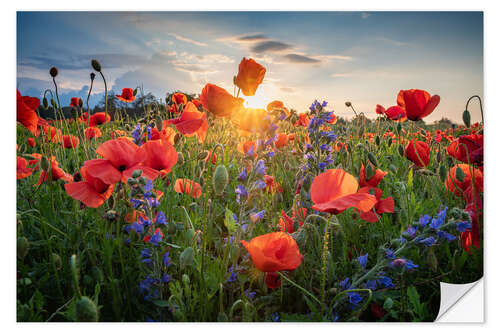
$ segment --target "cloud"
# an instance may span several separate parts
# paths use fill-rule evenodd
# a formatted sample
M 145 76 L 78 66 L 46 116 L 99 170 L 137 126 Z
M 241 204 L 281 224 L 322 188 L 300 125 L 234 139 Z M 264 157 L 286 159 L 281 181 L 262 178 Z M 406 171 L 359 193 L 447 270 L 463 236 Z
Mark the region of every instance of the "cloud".
M 339 78 L 350 77 L 354 74 L 350 73 L 336 73 L 329 75 L 333 78 Z
M 275 52 L 284 51 L 292 48 L 292 46 L 283 42 L 275 41 L 270 40 L 272 41 L 267 41 L 259 42 L 251 47 L 251 51 L 258 53 L 269 52 Z
M 284 92 L 287 93 L 293 93 L 297 91 L 295 88 L 289 87 L 280 87 L 279 89 Z
M 168 35 L 170 35 L 177 39 L 178 40 L 189 43 L 199 46 L 207 46 L 207 44 L 197 41 L 184 37 L 175 33 L 168 33 Z
M 104 68 L 118 68 L 136 66 L 144 62 L 147 58 L 143 56 L 139 55 L 111 53 L 95 54 L 79 55 L 68 53 L 57 52 L 50 56 L 40 55 L 36 55 L 20 59 L 19 66 L 28 66 L 46 70 L 48 71 L 52 66 L 56 66 L 59 70 L 77 70 L 86 69 L 91 70 L 91 65 L 90 63 L 92 59 L 97 59 Z
M 248 35 L 242 36 L 237 38 L 238 41 L 245 42 L 255 42 L 267 40 L 269 39 L 268 37 L 262 34 L 255 34 L 253 35 Z
M 287 54 L 283 56 L 286 60 L 292 63 L 309 64 L 316 64 L 321 62 L 321 60 L 298 54 Z
M 409 45 L 408 43 L 395 40 L 385 37 L 378 37 L 377 40 L 391 44 L 397 46 L 405 46 Z

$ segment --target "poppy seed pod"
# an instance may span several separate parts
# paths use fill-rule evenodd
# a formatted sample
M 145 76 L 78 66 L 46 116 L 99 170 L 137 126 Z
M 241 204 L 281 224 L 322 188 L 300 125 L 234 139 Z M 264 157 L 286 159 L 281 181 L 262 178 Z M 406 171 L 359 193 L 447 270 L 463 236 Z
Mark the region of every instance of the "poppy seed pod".
M 58 74 L 58 69 L 55 67 L 51 67 L 53 68 L 50 68 L 49 72 L 51 76 L 51 77 L 55 78 Z
M 455 175 L 456 179 L 460 182 L 464 182 L 465 180 L 465 175 L 464 171 L 460 168 L 456 168 L 455 171 Z
M 45 96 L 42 101 L 44 109 L 47 110 L 48 108 L 48 100 Z
M 94 75 L 96 74 L 92 72 L 91 74 L 90 72 L 90 78 L 92 82 L 94 80 L 96 75 Z
M 180 263 L 182 268 L 189 266 L 194 262 L 194 251 L 192 247 L 187 247 L 180 255 L 179 259 L 179 263 Z
M 445 181 L 447 177 L 447 171 L 445 165 L 441 165 L 439 169 L 439 174 L 441 181 L 445 182 Z
M 77 301 L 76 300 L 75 307 L 75 312 L 77 321 L 82 322 L 98 322 L 98 309 L 96 305 L 90 298 L 84 296 Z
M 374 154 L 370 152 L 368 152 L 368 158 L 371 163 L 376 167 L 378 166 L 378 161 Z
M 184 156 L 182 152 L 177 152 L 178 157 L 177 160 L 177 164 L 181 165 L 182 164 L 184 163 Z
M 402 145 L 399 145 L 398 147 L 398 151 L 401 156 L 404 156 L 404 149 Z
M 83 100 L 80 98 L 79 97 L 78 104 L 80 108 L 83 107 Z
M 352 105 L 353 104 L 349 101 L 346 101 L 345 103 L 346 107 L 351 107 Z
M 98 72 L 101 72 L 101 65 L 97 60 L 93 59 L 91 61 L 91 65 L 94 70 Z
M 197 157 L 198 160 L 203 160 L 207 158 L 209 153 L 208 151 L 202 151 L 204 152 L 200 152 Z
M 137 178 L 141 176 L 142 174 L 142 170 L 138 169 L 136 170 L 134 170 L 132 174 L 132 178 Z
M 213 187 L 216 194 L 217 195 L 221 196 L 224 192 L 225 189 L 229 182 L 229 177 L 228 172 L 226 168 L 223 164 L 219 164 L 221 165 L 218 165 L 214 172 L 212 180 L 213 180 Z
M 27 254 L 29 250 L 29 243 L 26 237 L 22 236 L 24 237 L 19 237 L 17 240 L 17 257 L 22 260 L 24 259 Z
M 470 112 L 467 110 L 466 109 L 463 113 L 462 117 L 465 125 L 466 127 L 470 127 L 471 117 Z

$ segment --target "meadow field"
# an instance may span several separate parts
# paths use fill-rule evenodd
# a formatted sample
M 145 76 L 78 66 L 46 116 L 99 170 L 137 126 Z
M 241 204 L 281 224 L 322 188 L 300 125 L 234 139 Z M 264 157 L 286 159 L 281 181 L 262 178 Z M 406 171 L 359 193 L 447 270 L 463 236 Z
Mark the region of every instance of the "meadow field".
M 253 59 L 243 58 L 234 73 L 234 93 L 209 83 L 199 92 L 174 92 L 165 100 L 143 100 L 140 114 L 130 114 L 125 106 L 147 93 L 135 87 L 123 87 L 118 104 L 108 105 L 106 97 L 103 111 L 90 108 L 87 100 L 74 97 L 70 105 L 60 105 L 57 89 L 58 70 L 52 67 L 47 75 L 54 83 L 41 98 L 17 93 L 17 321 L 67 321 L 256 322 L 413 321 L 433 321 L 439 312 L 440 282 L 469 283 L 483 276 L 483 122 L 471 123 L 470 109 L 479 110 L 480 98 L 476 96 L 464 101 L 463 123 L 455 124 L 448 120 L 425 124 L 425 116 L 440 113 L 440 91 L 426 91 L 426 86 L 394 93 L 394 105 L 373 105 L 378 117 L 370 119 L 356 109 L 356 101 L 337 102 L 335 107 L 353 111 L 350 119 L 338 118 L 330 102 L 313 100 L 308 110 L 291 110 L 285 101 L 271 101 L 264 110 L 244 107 L 243 97 L 254 95 L 267 70 Z M 89 58 L 90 82 L 106 79 L 106 64 Z

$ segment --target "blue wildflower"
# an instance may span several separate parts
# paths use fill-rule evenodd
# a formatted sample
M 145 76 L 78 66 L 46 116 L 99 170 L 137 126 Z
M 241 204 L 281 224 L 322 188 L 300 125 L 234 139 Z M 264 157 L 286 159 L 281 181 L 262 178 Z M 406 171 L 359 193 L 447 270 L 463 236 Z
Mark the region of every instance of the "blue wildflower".
M 139 234 L 143 233 L 144 229 L 143 225 L 138 223 L 139 222 L 134 222 L 132 225 L 131 229 L 137 233 Z
M 437 233 L 438 237 L 443 238 L 444 238 L 449 241 L 452 241 L 456 239 L 457 238 L 453 235 L 444 231 L 440 230 Z
M 464 232 L 470 229 L 471 229 L 471 223 L 464 221 L 462 222 L 457 222 L 456 227 L 459 232 Z
M 394 251 L 393 251 L 390 249 L 386 249 L 385 254 L 386 254 L 386 258 L 391 259 L 395 259 Z
M 264 160 L 259 160 L 256 165 L 255 170 L 257 173 L 261 175 L 265 175 L 266 171 L 266 168 Z
M 436 243 L 436 239 L 434 237 L 430 236 L 431 237 L 428 237 L 419 241 L 419 243 L 423 243 L 425 245 L 429 247 L 435 244 Z
M 366 284 L 365 282 L 367 288 L 372 290 L 376 290 L 377 285 L 377 281 L 375 280 L 368 280 L 367 282 L 366 280 Z
M 355 309 L 362 300 L 363 299 L 361 295 L 359 293 L 355 292 L 349 292 L 348 295 L 349 302 L 351 305 L 351 309 Z
M 248 289 L 244 291 L 244 294 L 251 299 L 253 299 L 255 297 L 256 293 L 256 292 L 251 291 Z
M 360 264 L 361 265 L 363 269 L 365 269 L 368 261 L 368 252 L 367 254 L 359 256 L 357 259 Z
M 150 243 L 151 243 L 156 246 L 158 245 L 158 243 L 162 241 L 162 236 L 163 238 L 161 231 L 158 230 L 150 239 Z
M 237 178 L 238 181 L 245 181 L 247 178 L 246 170 L 247 169 L 243 168 L 240 173 L 238 177 Z
M 414 238 L 417 230 L 415 227 L 411 226 L 409 226 L 407 230 L 401 233 L 404 235 L 409 236 L 409 237 Z
M 264 189 L 266 187 L 266 183 L 262 180 L 258 180 L 254 183 L 254 187 L 258 189 Z
M 167 267 L 171 265 L 171 259 L 169 255 L 169 252 L 168 251 L 164 253 L 163 256 L 162 260 L 163 266 Z
M 237 280 L 237 274 L 238 273 L 234 272 L 233 267 L 231 267 L 229 268 L 230 276 L 228 280 L 228 282 L 233 282 Z
M 156 219 L 156 223 L 160 225 L 167 225 L 166 217 L 164 212 L 161 211 L 157 214 Z
M 165 273 L 164 273 L 161 279 L 161 282 L 166 283 L 170 282 L 171 278 L 171 276 L 169 274 Z
M 340 286 L 342 290 L 346 290 L 350 288 L 351 285 L 349 281 L 349 278 L 345 278 L 342 282 L 341 280 Z
M 377 280 L 377 284 L 381 285 L 386 288 L 394 287 L 394 285 L 391 278 L 390 278 L 386 276 L 382 276 L 378 279 Z
M 280 316 L 278 312 L 276 312 L 272 314 L 272 321 L 274 322 L 278 322 L 280 318 Z
M 424 227 L 430 222 L 431 218 L 430 216 L 426 214 L 426 215 L 420 217 L 419 222 L 420 226 L 423 227 Z

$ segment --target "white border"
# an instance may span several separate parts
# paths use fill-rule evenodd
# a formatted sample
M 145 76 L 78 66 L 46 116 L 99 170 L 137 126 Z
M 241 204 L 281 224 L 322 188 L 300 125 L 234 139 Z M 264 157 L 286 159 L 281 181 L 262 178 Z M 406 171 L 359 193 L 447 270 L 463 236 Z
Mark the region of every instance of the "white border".
M 348 10 L 352 11 L 415 10 L 484 10 L 485 48 L 484 52 L 486 141 L 485 194 L 486 223 L 485 242 L 486 246 L 485 255 L 486 325 L 452 324 L 354 324 L 358 329 L 380 330 L 386 332 L 393 332 L 449 329 L 457 332 L 474 330 L 498 326 L 499 266 L 497 254 L 500 234 L 500 223 L 496 209 L 500 195 L 500 186 L 497 168 L 500 156 L 498 152 L 500 119 L 499 88 L 498 84 L 500 56 L 498 42 L 498 33 L 500 29 L 500 16 L 495 1 L 451 1 L 423 0 L 416 2 L 388 1 L 361 1 L 329 2 L 317 0 L 276 2 L 271 4 L 268 0 L 238 1 L 193 1 L 163 2 L 144 0 L 134 2 L 89 0 L 79 3 L 64 1 L 44 1 L 24 0 L 23 2 L 5 1 L 2 5 L 1 17 L 2 27 L 2 42 L 4 50 L 1 54 L 2 79 L 1 83 L 2 89 L 0 114 L 2 118 L 1 143 L 1 156 L 8 161 L 0 164 L 2 179 L 8 186 L 2 185 L 2 229 L 4 236 L 1 243 L 2 249 L 1 300 L 1 321 L 6 331 L 16 330 L 27 331 L 80 331 L 112 329 L 135 332 L 146 324 L 104 324 L 88 326 L 87 324 L 15 324 L 16 301 L 15 280 L 15 187 L 14 172 L 15 114 L 14 91 L 16 79 L 16 10 L 113 10 L 117 11 L 172 10 Z M 251 332 L 266 330 L 284 329 L 298 332 L 309 328 L 310 324 L 291 324 L 287 325 L 257 324 L 240 325 L 236 324 L 221 325 L 204 323 L 196 324 L 155 325 L 148 328 L 152 330 L 167 330 L 190 329 L 219 332 L 223 329 Z M 316 330 L 328 331 L 356 328 L 351 324 L 313 324 Z

